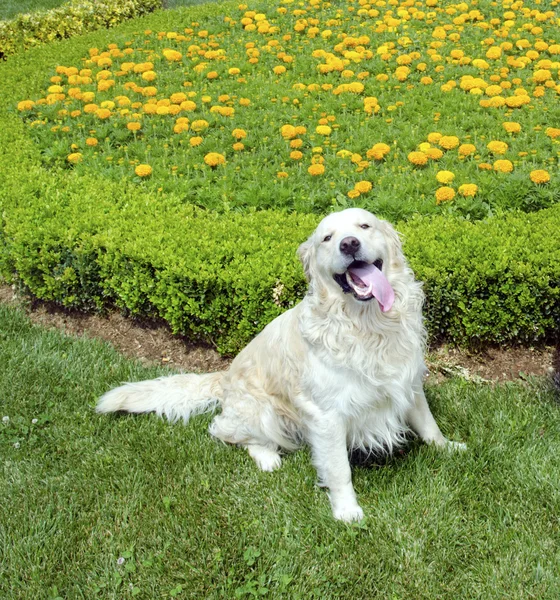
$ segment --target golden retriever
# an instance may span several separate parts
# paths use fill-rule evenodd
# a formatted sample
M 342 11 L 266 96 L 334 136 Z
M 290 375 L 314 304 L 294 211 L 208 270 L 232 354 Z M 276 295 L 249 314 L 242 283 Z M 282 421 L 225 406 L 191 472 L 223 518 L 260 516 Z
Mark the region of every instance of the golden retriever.
M 170 419 L 188 420 L 190 416 L 220 406 L 222 411 L 212 421 L 209 432 L 218 439 L 243 446 L 261 469 L 269 472 L 281 466 L 281 452 L 293 450 L 305 443 L 309 444 L 321 484 L 327 487 L 334 517 L 344 521 L 359 520 L 364 516 L 352 485 L 348 451 L 352 449 L 391 449 L 402 442 L 407 431 L 412 431 L 424 441 L 445 448 L 464 448 L 463 444 L 448 442 L 434 420 L 423 391 L 425 332 L 422 319 L 423 293 L 402 253 L 399 236 L 390 224 L 362 209 L 352 208 L 326 216 L 298 251 L 310 287 L 303 301 L 271 322 L 236 357 L 227 371 L 208 374 L 184 374 L 124 385 L 103 395 L 97 407 L 98 412 L 126 411 L 136 413 L 153 411 Z

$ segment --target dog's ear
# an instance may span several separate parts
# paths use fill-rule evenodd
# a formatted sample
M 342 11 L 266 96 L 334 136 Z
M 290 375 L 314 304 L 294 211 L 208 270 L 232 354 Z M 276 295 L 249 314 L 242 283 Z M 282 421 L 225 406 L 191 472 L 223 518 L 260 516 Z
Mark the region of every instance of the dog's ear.
M 397 265 L 403 265 L 405 261 L 404 255 L 402 249 L 402 245 L 399 233 L 398 233 L 388 221 L 381 220 L 382 230 L 386 240 L 387 240 L 391 257 L 391 262 Z
M 304 274 L 308 282 L 312 281 L 313 261 L 314 263 L 315 248 L 311 236 L 308 240 L 300 245 L 297 251 L 298 258 L 299 258 L 303 266 Z

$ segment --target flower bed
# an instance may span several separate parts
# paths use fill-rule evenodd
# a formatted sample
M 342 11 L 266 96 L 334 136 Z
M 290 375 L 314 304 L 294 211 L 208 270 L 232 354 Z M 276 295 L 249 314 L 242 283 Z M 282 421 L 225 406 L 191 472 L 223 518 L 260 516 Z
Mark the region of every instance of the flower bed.
M 405 249 L 419 278 L 426 281 L 428 325 L 433 338 L 448 338 L 460 343 L 533 342 L 551 336 L 559 319 L 560 246 L 554 233 L 560 226 L 556 156 L 559 138 L 552 118 L 558 97 L 556 22 L 545 10 L 520 11 L 507 18 L 509 4 L 439 8 L 435 0 L 426 0 L 419 15 L 416 5 L 331 4 L 312 1 L 303 7 L 292 3 L 225 4 L 157 14 L 112 30 L 109 46 L 106 31 L 35 51 L 1 66 L 5 90 L 0 115 L 1 170 L 6 182 L 0 190 L 2 213 L 0 268 L 5 278 L 19 282 L 40 297 L 89 308 L 115 304 L 135 314 L 164 317 L 176 331 L 215 342 L 223 352 L 234 352 L 268 321 L 300 298 L 305 286 L 294 251 L 326 211 L 357 204 L 395 222 L 405 235 Z

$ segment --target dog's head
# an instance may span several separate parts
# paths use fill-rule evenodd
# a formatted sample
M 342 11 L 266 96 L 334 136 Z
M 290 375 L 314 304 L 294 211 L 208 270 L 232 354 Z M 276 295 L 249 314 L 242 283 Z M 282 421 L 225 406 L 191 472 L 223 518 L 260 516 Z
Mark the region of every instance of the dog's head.
M 394 297 L 391 281 L 402 271 L 405 263 L 398 234 L 388 222 L 379 219 L 367 211 L 359 208 L 351 208 L 340 212 L 331 214 L 322 220 L 310 238 L 299 247 L 298 254 L 303 265 L 305 274 L 313 289 L 319 286 L 332 293 L 345 294 L 363 304 L 376 298 L 384 312 L 391 308 Z

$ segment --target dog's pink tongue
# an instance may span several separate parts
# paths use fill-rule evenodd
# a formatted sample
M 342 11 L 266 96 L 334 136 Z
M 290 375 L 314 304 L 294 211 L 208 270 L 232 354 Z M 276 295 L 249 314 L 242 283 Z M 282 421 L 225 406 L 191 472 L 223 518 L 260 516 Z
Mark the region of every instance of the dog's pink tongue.
M 391 286 L 381 270 L 372 264 L 364 267 L 349 269 L 352 274 L 356 276 L 364 283 L 368 290 L 378 301 L 383 312 L 387 312 L 392 307 L 394 300 L 394 292 Z

